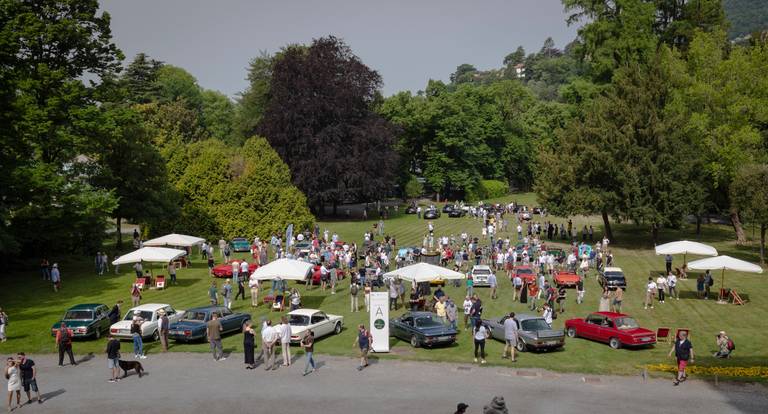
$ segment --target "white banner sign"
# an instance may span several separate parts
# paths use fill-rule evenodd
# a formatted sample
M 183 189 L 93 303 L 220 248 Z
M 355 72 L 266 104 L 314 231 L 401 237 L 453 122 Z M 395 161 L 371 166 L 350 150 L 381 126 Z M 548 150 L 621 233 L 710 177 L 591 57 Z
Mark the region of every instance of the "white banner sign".
M 370 316 L 369 327 L 373 340 L 371 346 L 372 352 L 389 352 L 389 300 L 387 292 L 370 292 Z

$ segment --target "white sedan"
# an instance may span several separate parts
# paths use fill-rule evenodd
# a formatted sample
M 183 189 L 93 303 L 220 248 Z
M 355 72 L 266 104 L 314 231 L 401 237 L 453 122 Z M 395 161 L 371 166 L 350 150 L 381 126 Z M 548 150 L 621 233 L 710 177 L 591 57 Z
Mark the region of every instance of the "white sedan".
M 142 337 L 157 340 L 159 339 L 158 324 L 158 310 L 164 310 L 171 324 L 178 321 L 184 315 L 184 311 L 177 311 L 167 304 L 144 304 L 131 309 L 127 312 L 123 320 L 111 325 L 109 333 L 119 339 L 131 339 L 132 335 L 130 331 L 131 326 L 136 311 L 138 311 L 140 316 L 144 321 L 141 326 Z
M 306 334 L 308 330 L 312 330 L 316 338 L 331 334 L 338 334 L 342 331 L 343 321 L 343 317 L 338 315 L 331 315 L 316 309 L 298 309 L 288 313 L 289 320 L 289 324 L 291 328 L 291 343 L 299 343 Z

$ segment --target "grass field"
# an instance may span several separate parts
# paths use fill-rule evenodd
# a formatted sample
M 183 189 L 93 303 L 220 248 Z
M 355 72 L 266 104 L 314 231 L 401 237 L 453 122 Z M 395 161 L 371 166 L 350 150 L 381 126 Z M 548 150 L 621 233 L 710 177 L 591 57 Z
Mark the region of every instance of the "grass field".
M 723 305 L 695 298 L 695 278 L 680 282 L 680 301 L 670 300 L 652 310 L 643 310 L 644 282 L 650 273 L 664 269 L 663 257 L 655 256 L 648 229 L 627 224 L 615 224 L 614 229 L 616 239 L 611 245 L 616 264 L 624 269 L 629 283 L 623 311 L 633 316 L 645 327 L 652 329 L 662 326 L 691 328 L 693 342 L 698 355 L 696 364 L 710 366 L 768 366 L 768 331 L 764 328 L 768 310 L 765 300 L 768 288 L 764 282 L 765 275 L 726 273 L 726 287 L 738 289 L 749 301 L 746 306 Z M 120 298 L 130 305 L 129 290 L 133 277 L 130 267 L 124 266 L 120 275 L 97 276 L 92 269 L 92 258 L 59 260 L 64 288 L 55 294 L 47 282 L 42 281 L 34 264 L 25 272 L 3 275 L 0 279 L 0 305 L 10 315 L 9 340 L 0 345 L 0 355 L 23 350 L 29 353 L 44 353 L 56 351 L 49 329 L 70 305 L 93 302 L 111 305 Z M 661 344 L 649 349 L 610 349 L 607 345 L 582 339 L 568 339 L 564 351 L 522 354 L 515 366 L 593 373 L 638 374 L 644 364 L 673 363 L 667 356 L 669 345 Z M 344 281 L 334 296 L 315 289 L 309 292 L 300 284 L 304 307 L 321 308 L 329 313 L 344 315 L 346 328 L 341 335 L 324 338 L 317 343 L 316 352 L 339 355 L 354 355 L 354 325 L 367 322 L 367 313 L 349 313 L 348 281 Z M 169 303 L 178 309 L 205 305 L 210 282 L 205 265 L 195 254 L 192 267 L 179 272 L 179 284 L 162 291 L 146 291 L 142 303 L 158 302 Z M 735 246 L 730 227 L 705 225 L 701 236 L 697 237 L 692 228 L 661 232 L 661 242 L 682 239 L 697 240 L 711 244 L 721 253 L 757 262 L 756 247 Z M 409 344 L 391 338 L 392 353 L 377 357 L 460 362 L 472 362 L 472 343 L 469 333 L 462 331 L 453 347 L 432 349 L 412 349 Z M 400 246 L 420 244 L 426 230 L 426 221 L 412 216 L 398 215 L 385 222 L 385 233 L 396 236 Z M 475 289 L 484 299 L 486 317 L 495 317 L 510 311 L 527 312 L 525 305 L 510 302 L 511 283 L 504 277 L 500 277 L 499 299 L 491 302 L 486 289 Z M 592 274 L 587 280 L 585 304 L 576 305 L 575 295 L 569 292 L 567 312 L 555 321 L 555 327 L 562 327 L 565 319 L 585 316 L 588 312 L 597 310 L 600 290 Z M 363 233 L 377 220 L 320 222 L 321 228 L 337 232 L 343 240 L 362 242 Z M 436 235 L 468 233 L 480 234 L 480 222 L 471 218 L 450 218 L 444 215 L 434 222 Z M 712 358 L 715 334 L 725 329 L 737 344 L 737 349 L 729 361 Z M 256 321 L 264 315 L 275 319 L 279 316 L 261 306 L 253 310 L 248 300 L 234 303 L 234 311 L 250 312 Z M 105 342 L 101 341 L 77 341 L 73 347 L 77 354 L 102 352 Z M 503 345 L 491 340 L 487 347 L 489 364 L 511 364 L 501 358 Z M 573 217 L 574 227 L 579 230 L 585 223 L 595 225 L 596 237 L 601 236 L 601 223 L 597 218 Z M 239 352 L 242 348 L 242 336 L 234 335 L 224 338 L 225 350 Z M 207 352 L 207 344 L 181 344 L 170 347 L 174 351 Z M 513 199 L 530 206 L 536 204 L 532 194 L 519 194 L 504 199 Z M 446 292 L 460 304 L 464 289 L 447 287 Z M 159 344 L 144 344 L 150 357 L 158 352 Z M 683 257 L 675 257 L 675 266 L 679 265 Z M 552 218 L 557 223 L 564 219 Z

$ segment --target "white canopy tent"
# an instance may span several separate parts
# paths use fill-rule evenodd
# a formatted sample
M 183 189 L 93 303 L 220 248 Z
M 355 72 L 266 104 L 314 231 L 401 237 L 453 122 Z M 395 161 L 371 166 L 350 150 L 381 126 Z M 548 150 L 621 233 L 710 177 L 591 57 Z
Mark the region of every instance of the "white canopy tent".
M 122 256 L 121 256 L 112 262 L 113 265 L 128 264 L 141 262 L 158 263 L 168 263 L 182 256 L 186 255 L 186 252 L 182 250 L 158 247 L 144 247 L 137 250 Z
M 193 236 L 173 233 L 143 242 L 143 246 L 172 246 L 189 247 L 202 244 L 205 240 L 205 239 Z
M 312 263 L 293 259 L 281 258 L 260 267 L 253 272 L 252 277 L 258 280 L 272 280 L 276 279 L 285 280 L 306 280 L 307 276 L 313 267 Z
M 421 282 L 428 282 L 439 279 L 448 280 L 462 279 L 465 278 L 465 274 L 442 267 L 422 262 L 388 272 L 383 275 L 384 279 L 389 279 L 397 277 L 401 279 L 418 283 Z
M 763 269 L 759 266 L 748 262 L 725 255 L 717 257 L 702 259 L 691 262 L 687 265 L 692 269 L 703 270 L 721 270 L 721 293 L 724 286 L 724 274 L 725 270 L 730 270 L 751 273 L 762 273 Z
M 718 254 L 717 250 L 713 247 L 702 243 L 685 240 L 680 241 L 670 242 L 655 247 L 655 251 L 656 255 L 665 255 L 684 254 L 683 264 L 687 263 L 687 253 L 705 256 L 717 256 Z

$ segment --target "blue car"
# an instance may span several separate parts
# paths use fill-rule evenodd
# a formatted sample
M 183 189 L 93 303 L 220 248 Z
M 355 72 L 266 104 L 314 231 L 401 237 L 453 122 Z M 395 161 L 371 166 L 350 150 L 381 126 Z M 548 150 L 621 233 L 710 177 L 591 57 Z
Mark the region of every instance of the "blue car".
M 427 312 L 407 312 L 401 316 L 390 320 L 390 325 L 391 335 L 408 342 L 414 347 L 424 346 L 429 347 L 439 345 L 451 345 L 456 341 L 457 330 L 447 324 L 439 317 L 435 313 Z
M 181 342 L 188 342 L 205 339 L 206 335 L 207 322 L 211 320 L 213 313 L 217 314 L 223 329 L 222 334 L 236 332 L 240 332 L 245 322 L 251 319 L 251 315 L 244 313 L 234 313 L 226 307 L 218 306 L 208 306 L 188 309 L 179 321 L 170 324 L 169 329 L 169 338 Z

